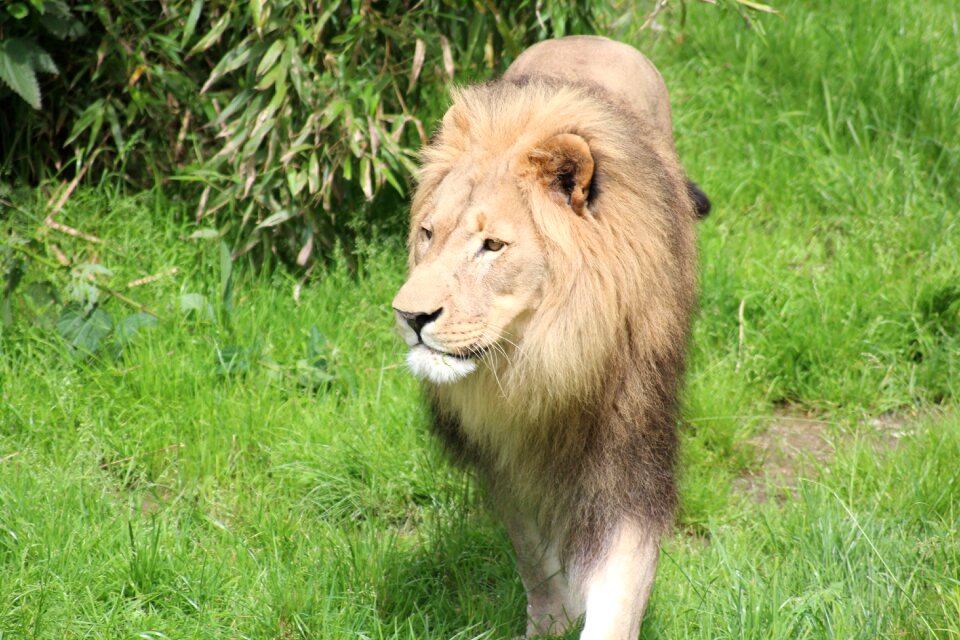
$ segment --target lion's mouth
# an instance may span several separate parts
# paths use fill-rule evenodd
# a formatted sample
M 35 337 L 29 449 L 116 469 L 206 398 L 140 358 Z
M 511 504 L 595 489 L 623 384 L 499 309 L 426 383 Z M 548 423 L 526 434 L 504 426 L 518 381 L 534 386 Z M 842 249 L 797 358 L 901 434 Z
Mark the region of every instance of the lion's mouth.
M 465 378 L 477 369 L 478 350 L 472 349 L 454 351 L 443 351 L 432 347 L 422 342 L 418 342 L 410 348 L 406 358 L 408 367 L 416 377 L 427 380 L 437 384 L 448 384 L 456 382 Z
M 453 358 L 462 361 L 468 361 L 482 358 L 488 349 L 486 346 L 478 346 L 456 351 L 445 351 L 437 349 L 421 341 L 413 347 L 422 347 L 426 349 L 430 352 L 439 356 Z

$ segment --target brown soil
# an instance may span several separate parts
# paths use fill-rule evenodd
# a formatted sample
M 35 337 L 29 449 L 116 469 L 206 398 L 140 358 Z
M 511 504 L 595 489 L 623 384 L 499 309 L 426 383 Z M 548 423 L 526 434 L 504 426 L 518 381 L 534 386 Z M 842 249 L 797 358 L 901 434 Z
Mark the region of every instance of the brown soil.
M 837 445 L 843 446 L 843 442 L 850 439 L 844 436 L 837 437 L 828 423 L 814 417 L 793 415 L 784 413 L 773 417 L 772 423 L 764 432 L 747 440 L 747 445 L 756 451 L 760 463 L 757 467 L 734 480 L 734 490 L 762 503 L 773 497 L 781 501 L 795 494 L 799 477 L 814 478 L 829 467 Z M 894 414 L 887 414 L 868 421 L 865 426 L 875 449 L 879 452 L 886 449 L 895 448 L 901 438 L 911 432 L 906 417 Z

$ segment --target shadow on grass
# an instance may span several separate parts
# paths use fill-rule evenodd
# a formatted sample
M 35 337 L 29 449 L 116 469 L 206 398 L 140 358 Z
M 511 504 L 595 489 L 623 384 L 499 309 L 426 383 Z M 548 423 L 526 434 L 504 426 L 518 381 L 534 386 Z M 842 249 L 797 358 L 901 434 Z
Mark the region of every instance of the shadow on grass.
M 456 521 L 440 523 L 426 535 L 419 533 L 418 539 L 410 544 L 398 544 L 392 558 L 385 563 L 385 571 L 378 589 L 378 615 L 388 628 L 407 630 L 417 638 L 501 638 L 522 635 L 525 623 L 525 594 L 515 567 L 515 560 L 505 533 L 487 513 L 461 515 Z

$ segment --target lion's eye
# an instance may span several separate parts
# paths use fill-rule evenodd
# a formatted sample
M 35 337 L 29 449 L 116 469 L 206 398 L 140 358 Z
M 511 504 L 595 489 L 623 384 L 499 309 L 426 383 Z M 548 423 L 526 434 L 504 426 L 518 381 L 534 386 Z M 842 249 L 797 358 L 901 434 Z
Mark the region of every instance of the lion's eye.
M 505 243 L 499 240 L 494 239 L 486 239 L 483 244 L 483 248 L 488 251 L 495 252 L 501 251 L 505 245 Z
M 425 227 L 421 227 L 421 234 L 423 238 L 429 241 L 432 237 L 433 234 L 431 230 L 430 230 Z

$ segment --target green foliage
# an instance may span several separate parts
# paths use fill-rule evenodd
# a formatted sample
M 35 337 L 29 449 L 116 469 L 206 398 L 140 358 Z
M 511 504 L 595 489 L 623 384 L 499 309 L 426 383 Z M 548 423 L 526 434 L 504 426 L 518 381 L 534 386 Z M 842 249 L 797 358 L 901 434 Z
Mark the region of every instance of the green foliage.
M 39 86 L 36 76 L 37 72 L 56 74 L 58 71 L 50 56 L 32 41 L 18 38 L 10 38 L 0 42 L 0 78 L 11 90 L 22 98 L 35 109 L 41 109 L 41 98 Z
M 350 396 L 356 392 L 357 376 L 347 365 L 340 348 L 313 323 L 296 352 L 278 360 L 257 336 L 243 337 L 236 327 L 239 312 L 234 292 L 237 280 L 229 247 L 214 235 L 194 233 L 182 239 L 192 259 L 209 260 L 208 287 L 186 283 L 147 305 L 135 299 L 139 287 L 179 274 L 179 269 L 168 267 L 155 274 L 143 273 L 141 264 L 112 238 L 54 237 L 47 226 L 30 227 L 35 218 L 29 208 L 15 209 L 4 222 L 0 244 L 0 339 L 15 344 L 44 331 L 44 341 L 62 361 L 90 367 L 121 366 L 149 330 L 172 326 L 184 327 L 209 341 L 203 366 L 216 378 L 224 381 L 262 375 L 279 382 L 290 381 L 302 392 Z M 136 205 L 115 207 L 120 215 L 150 218 Z M 169 212 L 162 197 L 153 211 Z M 100 218 L 94 212 L 85 219 L 96 227 Z M 93 211 L 102 205 L 102 200 L 94 199 Z M 82 208 L 86 196 L 79 194 Z
M 396 226 L 401 210 L 396 197 L 382 199 L 378 209 L 367 206 L 387 186 L 398 196 L 405 195 L 415 164 L 416 151 L 426 140 L 426 130 L 444 107 L 446 86 L 455 79 L 463 81 L 492 72 L 536 39 L 591 28 L 589 3 L 476 3 L 467 14 L 452 4 L 436 0 L 425 2 L 395 1 L 360 5 L 344 1 L 316 4 L 302 0 L 273 3 L 255 2 L 235 10 L 214 3 L 203 6 L 210 28 L 184 40 L 191 44 L 190 55 L 198 55 L 220 45 L 223 49 L 200 91 L 222 106 L 209 126 L 217 132 L 219 148 L 181 174 L 182 180 L 201 180 L 205 186 L 197 216 L 211 215 L 227 206 L 230 220 L 238 223 L 242 250 L 274 251 L 288 263 L 304 266 L 319 252 L 329 256 L 336 239 L 350 236 L 350 225 L 372 222 Z
M 62 340 L 67 355 L 82 360 L 106 349 L 115 357 L 119 357 L 141 329 L 155 325 L 158 319 L 151 313 L 127 310 L 117 319 L 105 306 L 106 297 L 114 296 L 131 304 L 131 300 L 104 284 L 114 275 L 109 269 L 98 263 L 82 262 L 69 266 L 55 263 L 43 255 L 48 252 L 43 239 L 38 237 L 26 238 L 9 228 L 6 241 L 0 247 L 0 274 L 4 281 L 2 304 L 2 325 L 6 330 L 19 331 L 25 325 L 49 326 Z
M 449 1 L 171 0 L 157 8 L 151 3 L 111 0 L 97 3 L 36 0 L 30 5 L 14 3 L 0 15 L 0 76 L 35 108 L 41 107 L 36 72 L 60 70 L 59 76 L 43 85 L 45 109 L 32 109 L 11 94 L 6 101 L 0 96 L 0 180 L 41 182 L 49 177 L 82 174 L 101 183 L 122 181 L 143 187 L 172 180 L 197 203 L 193 216 L 228 233 L 235 256 L 250 252 L 259 258 L 274 256 L 290 266 L 304 267 L 317 256 L 331 257 L 337 243 L 349 243 L 372 227 L 399 230 L 417 152 L 446 105 L 448 86 L 496 75 L 527 46 L 539 39 L 595 31 L 598 15 L 611 13 L 592 2 L 474 0 L 466 4 Z M 748 19 L 751 11 L 769 11 L 765 4 L 724 0 Z M 622 11 L 613 28 L 643 18 L 633 6 Z M 665 3 L 651 3 L 650 25 Z
M 73 15 L 67 5 L 60 0 L 32 0 L 29 4 L 22 2 L 12 2 L 0 11 L 0 101 L 4 97 L 3 84 L 35 110 L 41 109 L 41 93 L 37 73 L 56 74 L 60 72 L 52 58 L 36 39 L 40 37 L 53 38 L 58 40 L 75 39 L 84 33 L 84 27 Z
M 35 0 L 26 18 L 15 22 L 0 13 L 0 28 L 5 38 L 12 33 L 41 47 L 60 71 L 59 75 L 43 84 L 44 104 L 41 112 L 28 108 L 21 100 L 0 95 L 0 180 L 36 183 L 56 176 L 90 170 L 100 183 L 125 179 L 142 184 L 174 166 L 170 161 L 182 155 L 184 144 L 203 138 L 199 133 L 175 143 L 199 76 L 204 68 L 203 63 L 184 61 L 178 44 L 168 37 L 172 18 L 146 2 L 62 2 L 58 0 Z
M 89 31 L 78 42 L 45 44 L 50 56 L 28 57 L 0 78 L 30 79 L 24 68 L 51 69 L 54 60 L 63 73 L 46 87 L 46 109 L 33 115 L 14 108 L 0 116 L 0 136 L 5 143 L 0 178 L 39 181 L 65 169 L 97 176 L 101 182 L 121 178 L 141 186 L 174 178 L 197 200 L 196 219 L 208 218 L 234 238 L 237 253 L 277 254 L 283 261 L 303 266 L 320 252 L 329 257 L 338 239 L 351 238 L 360 224 L 397 225 L 417 150 L 444 106 L 448 84 L 491 75 L 533 41 L 551 36 L 592 30 L 592 3 L 475 1 L 466 12 L 458 2 L 400 0 L 371 3 L 296 0 L 243 2 L 184 0 L 163 3 L 160 11 L 149 3 L 118 1 L 74 5 L 72 11 Z M 22 60 L 27 40 L 5 40 L 6 60 Z M 394 195 L 369 205 L 387 186 Z M 38 26 L 29 25 L 24 30 L 31 38 Z
M 62 0 L 32 0 L 28 2 L 11 2 L 0 10 L 0 151 L 0 182 L 12 175 L 24 180 L 49 175 L 63 164 L 63 156 L 54 132 L 63 126 L 63 120 L 69 112 L 64 90 L 55 88 L 64 84 L 69 75 L 64 73 L 64 62 L 71 58 L 62 54 L 71 50 L 87 31 L 82 21 Z M 70 104 L 81 105 L 87 102 L 86 92 L 76 92 Z

